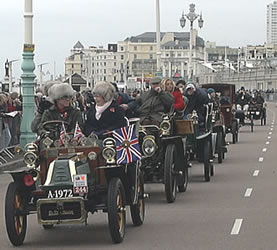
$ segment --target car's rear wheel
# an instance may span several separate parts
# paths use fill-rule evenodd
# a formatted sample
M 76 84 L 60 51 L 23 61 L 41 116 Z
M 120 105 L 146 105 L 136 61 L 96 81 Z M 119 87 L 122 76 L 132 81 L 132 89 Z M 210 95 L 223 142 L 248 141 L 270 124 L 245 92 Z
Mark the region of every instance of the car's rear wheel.
M 252 133 L 254 130 L 254 120 L 253 115 L 250 115 L 250 119 L 251 131 Z
M 232 123 L 232 143 L 234 144 L 238 142 L 238 132 L 237 123 L 238 122 L 234 121 Z
M 217 134 L 217 143 L 216 141 L 217 149 L 218 159 L 218 163 L 222 163 L 223 159 L 224 156 L 222 155 L 224 154 L 223 151 L 222 147 L 223 145 L 223 135 L 222 131 L 219 131 Z
M 138 196 L 138 200 L 137 204 L 132 204 L 130 207 L 132 221 L 135 226 L 139 226 L 142 225 L 145 217 L 145 208 L 144 189 L 144 183 L 142 174 L 140 174 L 140 175 L 138 178 L 137 188 Z
M 166 148 L 164 164 L 164 179 L 166 198 L 168 203 L 171 203 L 175 201 L 176 197 L 176 195 L 177 183 L 175 169 L 176 171 L 176 152 L 175 145 L 173 144 L 168 144 Z
M 108 214 L 108 218 L 109 228 L 112 239 L 114 243 L 118 243 L 122 242 L 123 239 L 125 234 L 126 220 L 126 211 L 125 206 L 126 204 L 125 193 L 123 185 L 120 179 L 118 178 L 112 178 L 109 183 L 108 190 L 107 208 Z
M 203 155 L 204 163 L 204 177 L 206 182 L 209 182 L 210 181 L 211 171 L 210 155 L 211 149 L 210 142 L 207 138 L 204 143 Z
M 42 225 L 43 229 L 48 230 L 50 230 L 54 228 L 54 225 L 52 224 L 48 225 Z
M 8 187 L 6 194 L 5 205 L 5 216 L 6 228 L 9 239 L 11 243 L 15 246 L 19 246 L 23 244 L 26 235 L 27 223 L 27 216 L 25 215 L 21 215 L 22 212 L 23 214 L 23 198 L 15 182 L 11 182 Z
M 180 175 L 179 179 L 180 177 L 179 181 L 180 180 L 178 187 L 178 191 L 181 192 L 185 192 L 187 190 L 188 182 L 188 165 L 187 162 L 182 171 L 181 177 Z

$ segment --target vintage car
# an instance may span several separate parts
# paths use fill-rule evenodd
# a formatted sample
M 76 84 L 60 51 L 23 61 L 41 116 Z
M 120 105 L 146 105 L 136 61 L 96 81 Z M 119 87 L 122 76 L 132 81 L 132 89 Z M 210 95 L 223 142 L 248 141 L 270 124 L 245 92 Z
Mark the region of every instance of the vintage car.
M 261 124 L 261 126 L 266 125 L 266 104 L 261 104 L 255 103 L 252 101 L 251 101 L 248 108 L 246 118 L 250 120 L 251 133 L 252 132 L 254 131 L 254 120 L 260 120 Z
M 184 146 L 185 137 L 177 133 L 175 126 L 176 122 L 172 113 L 170 114 L 164 114 L 162 122 L 158 125 L 140 125 L 139 133 L 139 137 L 141 148 L 143 154 L 142 159 L 142 164 L 141 168 L 143 172 L 145 183 L 164 183 L 166 198 L 167 202 L 171 203 L 175 201 L 176 197 L 177 187 L 179 192 L 185 192 L 188 184 L 188 166 L 186 156 L 185 157 L 186 152 Z
M 212 123 L 213 133 L 217 133 L 216 139 L 215 154 L 219 155 L 218 156 L 218 163 L 222 163 L 222 162 L 225 157 L 225 153 L 227 152 L 226 141 L 225 142 L 226 132 L 224 119 L 223 112 L 222 114 L 218 96 L 216 96 L 216 97 L 212 112 Z M 210 84 L 205 84 L 201 86 L 208 89 L 214 86 Z
M 3 152 L 0 160 L 4 159 L 0 165 L 0 170 L 5 169 L 4 173 L 12 174 L 13 179 L 7 190 L 5 204 L 5 214 L 7 234 L 12 244 L 16 246 L 23 244 L 25 237 L 27 225 L 27 216 L 33 213 L 37 214 L 37 221 L 46 229 L 50 229 L 56 224 L 64 224 L 87 223 L 88 214 L 102 210 L 108 214 L 108 221 L 111 238 L 114 243 L 119 243 L 124 239 L 126 220 L 126 205 L 130 206 L 132 220 L 134 225 L 138 226 L 143 224 L 145 211 L 144 194 L 144 184 L 142 174 L 140 169 L 141 161 L 117 164 L 117 147 L 115 138 L 113 134 L 108 134 L 100 140 L 96 135 L 92 134 L 88 137 L 82 137 L 78 140 L 73 140 L 73 136 L 68 135 L 66 143 L 62 145 L 59 140 L 54 140 L 46 134 L 35 142 L 27 144 L 24 149 L 17 147 L 9 151 L 9 157 L 3 157 Z M 122 147 L 128 148 L 130 143 L 127 139 L 122 142 Z M 49 121 L 46 125 L 60 124 L 62 121 Z
M 200 162 L 203 162 L 204 168 L 204 178 L 206 182 L 210 182 L 210 177 L 214 175 L 214 171 L 213 160 L 215 151 L 216 139 L 216 133 L 213 132 L 212 123 L 212 113 L 213 107 L 212 103 L 207 104 L 209 105 L 205 105 L 205 123 L 204 127 L 200 127 L 198 121 L 198 116 L 195 110 L 191 113 L 193 114 L 189 114 L 187 118 L 193 125 L 192 133 L 188 134 L 186 144 L 186 150 L 189 157 L 188 160 L 191 161 L 196 159 Z
M 208 84 L 202 85 L 203 87 L 208 88 L 213 88 L 218 96 L 219 99 L 221 115 L 224 116 L 222 120 L 225 127 L 225 132 L 226 134 L 231 133 L 232 135 L 232 140 L 233 144 L 237 143 L 238 141 L 239 127 L 239 122 L 237 117 L 236 119 L 235 98 L 235 85 L 233 84 L 227 84 L 216 83 L 212 84 Z

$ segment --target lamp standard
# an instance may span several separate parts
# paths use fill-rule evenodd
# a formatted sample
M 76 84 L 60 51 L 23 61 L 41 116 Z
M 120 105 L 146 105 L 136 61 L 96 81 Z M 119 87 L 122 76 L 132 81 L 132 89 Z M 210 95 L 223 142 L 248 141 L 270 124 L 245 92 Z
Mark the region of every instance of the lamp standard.
M 33 72 L 35 68 L 34 59 L 34 55 L 33 32 L 33 5 L 32 0 L 25 0 L 24 19 L 24 29 L 25 33 L 24 38 L 23 57 L 23 61 L 21 67 L 23 72 L 21 76 L 22 80 L 23 100 L 23 116 L 21 124 L 21 128 L 20 143 L 22 147 L 35 139 L 35 134 L 31 132 L 31 123 L 33 119 L 34 115 L 34 83 L 35 75 Z
M 184 28 L 186 23 L 186 19 L 188 19 L 190 23 L 190 39 L 189 46 L 190 44 L 189 55 L 188 73 L 188 77 L 189 81 L 191 81 L 193 76 L 192 63 L 193 42 L 193 37 L 192 39 L 193 33 L 193 23 L 197 18 L 198 20 L 199 29 L 203 27 L 204 20 L 202 18 L 202 13 L 199 15 L 195 13 L 195 4 L 190 4 L 189 11 L 189 13 L 187 14 L 182 13 L 182 17 L 180 19 L 180 25 L 183 29 Z
M 8 62 L 9 70 L 9 93 L 13 92 L 12 91 L 12 63 L 20 60 L 16 59 L 16 60 L 12 60 Z
M 43 70 L 42 69 L 43 65 L 47 65 L 49 63 L 41 63 L 43 64 L 39 64 L 38 66 L 40 74 L 40 81 L 39 86 L 42 87 L 43 81 Z

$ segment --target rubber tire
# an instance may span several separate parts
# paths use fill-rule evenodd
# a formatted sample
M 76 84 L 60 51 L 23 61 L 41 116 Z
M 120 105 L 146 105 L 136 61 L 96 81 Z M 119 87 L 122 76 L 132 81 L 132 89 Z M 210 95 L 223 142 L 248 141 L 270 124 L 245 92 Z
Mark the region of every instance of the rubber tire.
M 206 182 L 209 182 L 210 181 L 211 171 L 210 154 L 210 149 L 211 151 L 210 145 L 210 141 L 207 139 L 206 138 L 204 145 L 203 153 L 204 165 L 204 178 Z
M 27 215 L 25 215 L 21 216 L 22 228 L 21 232 L 17 233 L 16 231 L 15 224 L 15 206 L 14 206 L 16 195 L 18 195 L 18 190 L 17 186 L 15 182 L 11 182 L 8 187 L 6 194 L 5 203 L 5 220 L 7 233 L 10 241 L 14 246 L 18 246 L 22 245 L 25 239 L 27 226 Z
M 42 225 L 43 229 L 48 230 L 50 230 L 54 228 L 54 225 L 52 224 L 48 225 Z
M 232 124 L 232 143 L 235 144 L 238 142 L 237 135 L 238 137 L 238 134 L 237 125 L 235 121 L 233 121 Z
M 254 131 L 254 119 L 252 114 L 250 117 L 251 133 L 252 132 Z
M 125 211 L 126 201 L 124 187 L 120 179 L 118 178 L 112 178 L 109 183 L 108 188 L 107 207 L 108 217 L 108 221 L 110 233 L 112 240 L 115 243 L 119 243 L 123 241 L 125 235 L 126 223 L 126 209 Z M 125 209 L 122 211 L 122 220 L 121 231 L 118 221 L 118 211 L 117 198 L 118 194 L 121 196 L 122 206 Z
M 218 158 L 218 162 L 219 164 L 222 163 L 223 159 L 223 154 L 224 154 L 222 149 L 223 139 L 223 135 L 222 131 L 219 131 L 217 134 L 217 141 L 216 145 L 217 145 Z
M 176 187 L 178 187 L 178 191 L 181 192 L 186 192 L 188 184 L 188 167 L 186 164 L 183 171 L 182 171 L 183 173 L 181 178 L 182 178 L 181 184 Z
M 169 144 L 166 148 L 164 164 L 164 181 L 166 197 L 168 203 L 172 203 L 174 202 L 176 198 L 177 186 L 177 180 L 176 176 L 173 172 L 175 165 L 176 152 L 175 145 L 173 144 Z
M 138 178 L 138 184 L 140 187 L 138 195 L 138 203 L 133 205 L 133 204 L 130 205 L 130 209 L 132 221 L 134 226 L 139 226 L 143 224 L 145 216 L 145 207 L 144 188 L 144 183 L 142 174 L 140 174 L 140 175 Z

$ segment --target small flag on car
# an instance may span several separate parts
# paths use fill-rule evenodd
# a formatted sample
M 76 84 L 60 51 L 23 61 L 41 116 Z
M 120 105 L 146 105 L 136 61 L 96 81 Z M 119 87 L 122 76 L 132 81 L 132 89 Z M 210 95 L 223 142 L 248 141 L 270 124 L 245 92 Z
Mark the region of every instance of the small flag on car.
M 116 141 L 117 160 L 117 164 L 126 164 L 134 162 L 141 159 L 141 155 L 138 138 L 137 137 L 135 131 L 135 124 L 128 126 L 112 131 L 114 137 Z
M 72 139 L 72 140 L 76 140 L 79 141 L 83 136 L 84 138 L 84 135 L 81 130 L 77 121 L 75 128 L 74 135 Z
M 66 132 L 66 130 L 63 122 L 62 125 L 59 137 L 59 141 L 60 145 L 64 145 L 68 144 L 67 137 L 68 139 L 68 136 Z

